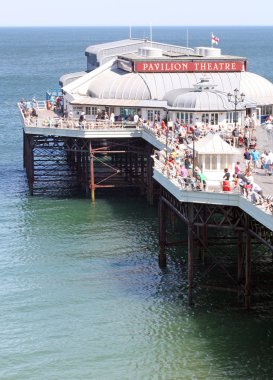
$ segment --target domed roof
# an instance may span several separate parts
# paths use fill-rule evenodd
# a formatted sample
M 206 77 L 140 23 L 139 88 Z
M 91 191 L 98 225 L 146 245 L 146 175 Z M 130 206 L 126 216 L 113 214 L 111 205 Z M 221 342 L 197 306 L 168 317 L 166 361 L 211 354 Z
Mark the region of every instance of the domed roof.
M 93 75 L 88 84 L 87 94 L 92 97 L 96 98 L 105 99 L 147 100 L 165 100 L 168 93 L 168 100 L 173 101 L 169 96 L 171 91 L 175 90 L 179 90 L 182 97 L 185 90 L 193 89 L 194 85 L 204 77 L 204 73 L 143 73 L 127 72 L 114 66 L 96 75 L 94 70 Z M 200 109 L 214 110 L 219 109 L 232 109 L 231 104 L 227 106 L 225 98 L 223 94 L 232 93 L 236 87 L 245 94 L 247 99 L 255 102 L 259 105 L 273 104 L 273 84 L 268 80 L 256 74 L 248 72 L 230 72 L 222 73 L 218 72 L 216 73 L 205 73 L 206 77 L 216 86 L 218 91 L 201 94 L 199 94 L 199 99 Z M 193 105 L 193 101 L 197 105 L 197 94 L 188 94 L 189 98 L 186 103 L 180 97 L 180 104 Z M 202 105 L 205 104 L 210 107 L 209 108 Z
M 170 107 L 174 108 L 197 111 L 218 111 L 229 110 L 234 109 L 234 103 L 229 102 L 226 94 L 208 90 L 199 91 L 197 90 L 193 90 L 186 92 L 180 93 L 176 90 L 166 93 L 165 99 Z M 245 109 L 241 104 L 241 108 L 238 107 L 238 109 Z
M 253 100 L 259 105 L 273 104 L 273 83 L 265 78 L 254 73 L 248 72 L 243 72 L 240 85 L 240 92 L 245 93 L 248 98 Z
M 90 82 L 88 90 L 88 95 L 92 97 L 106 99 L 116 99 L 139 100 L 150 100 L 152 99 L 150 91 L 148 86 L 143 80 L 139 74 L 135 73 L 129 73 L 117 68 L 105 71 L 97 76 Z

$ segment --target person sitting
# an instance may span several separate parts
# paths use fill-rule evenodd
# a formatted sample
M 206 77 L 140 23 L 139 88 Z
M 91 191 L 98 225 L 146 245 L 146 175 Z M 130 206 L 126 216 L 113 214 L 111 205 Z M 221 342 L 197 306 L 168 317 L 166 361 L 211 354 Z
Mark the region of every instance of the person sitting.
M 32 108 L 31 115 L 33 117 L 38 117 L 38 116 L 37 112 L 35 108 Z
M 207 181 L 207 177 L 203 174 L 205 173 L 199 172 L 197 176 L 198 180 L 199 178 L 200 184 L 200 190 L 202 186 L 203 191 L 207 190 L 206 189 L 207 182 L 205 181 Z
M 85 113 L 83 112 L 82 112 L 79 119 L 79 125 L 81 130 L 84 126 L 84 123 L 86 119 L 85 117 Z

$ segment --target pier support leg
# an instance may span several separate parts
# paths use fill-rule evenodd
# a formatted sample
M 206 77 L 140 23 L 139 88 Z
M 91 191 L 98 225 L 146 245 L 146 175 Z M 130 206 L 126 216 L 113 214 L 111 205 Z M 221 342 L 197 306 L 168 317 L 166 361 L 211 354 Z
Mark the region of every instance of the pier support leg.
M 27 138 L 25 133 L 23 130 L 23 165 L 25 169 L 26 167 L 26 150 Z
M 243 233 L 242 231 L 238 231 L 237 246 L 237 274 L 238 298 L 241 294 L 241 290 L 242 292 L 241 285 L 242 281 L 243 263 Z
M 251 238 L 249 233 L 247 231 L 246 240 L 246 245 L 245 264 L 245 307 L 248 311 L 250 309 L 251 293 Z
M 189 213 L 188 218 L 189 216 L 188 231 L 188 302 L 189 306 L 193 306 L 193 257 L 194 239 L 193 222 L 192 224 L 193 218 L 193 205 L 189 203 Z
M 33 137 L 29 135 L 27 137 L 25 134 L 24 143 L 24 162 L 26 170 L 28 180 L 29 190 L 30 194 L 33 195 L 34 174 L 34 162 L 33 143 Z
M 167 266 L 167 262 L 165 250 L 166 246 L 166 206 L 162 200 L 162 198 L 160 198 L 159 205 L 159 242 L 160 246 L 159 261 L 159 265 L 161 268 L 165 268 Z
M 147 196 L 147 200 L 150 205 L 152 205 L 154 201 L 154 197 L 153 170 L 153 160 L 151 156 L 152 154 L 152 150 L 150 145 L 146 147 L 146 155 L 147 159 L 146 166 L 147 167 L 146 176 Z M 143 182 L 144 184 L 144 162 L 142 162 Z
M 92 203 L 96 202 L 95 201 L 95 188 L 94 171 L 94 155 L 92 151 L 91 141 L 90 143 L 89 141 L 89 145 L 90 163 L 90 181 L 91 199 Z
M 193 228 L 192 224 L 188 224 L 188 302 L 189 306 L 192 306 L 193 304 Z
M 199 248 L 199 257 L 202 262 L 203 266 L 206 262 L 207 256 L 207 248 L 208 244 L 207 235 L 207 228 L 206 224 L 202 224 L 204 225 L 198 227 Z

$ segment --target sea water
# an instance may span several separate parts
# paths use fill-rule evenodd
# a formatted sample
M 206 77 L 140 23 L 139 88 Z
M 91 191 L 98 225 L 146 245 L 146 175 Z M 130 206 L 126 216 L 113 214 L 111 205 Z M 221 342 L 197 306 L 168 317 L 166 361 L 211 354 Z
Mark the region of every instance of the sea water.
M 57 88 L 60 75 L 86 69 L 85 49 L 88 45 L 128 38 L 129 28 L 0 28 L 1 128 L 0 145 L 0 379 L 18 380 L 55 379 L 111 379 L 202 379 L 272 379 L 273 331 L 273 319 L 262 312 L 250 313 L 228 307 L 228 302 L 217 303 L 195 298 L 195 307 L 187 308 L 186 251 L 182 249 L 168 257 L 168 269 L 163 271 L 158 266 L 158 225 L 157 208 L 148 205 L 143 198 L 131 196 L 99 197 L 93 206 L 88 198 L 47 197 L 29 196 L 26 178 L 22 163 L 22 129 L 16 104 L 21 99 L 44 99 L 46 90 Z M 272 52 L 273 28 L 268 27 L 214 28 L 212 32 L 220 38 L 222 53 L 248 57 L 250 70 L 273 81 Z M 154 27 L 153 40 L 194 47 L 210 45 L 211 28 Z M 148 28 L 132 28 L 132 36 L 138 38 L 150 37 Z

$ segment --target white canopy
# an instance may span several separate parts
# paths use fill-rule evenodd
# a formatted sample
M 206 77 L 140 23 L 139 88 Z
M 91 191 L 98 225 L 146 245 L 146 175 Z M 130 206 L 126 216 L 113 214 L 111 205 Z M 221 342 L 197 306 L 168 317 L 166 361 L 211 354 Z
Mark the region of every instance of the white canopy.
M 234 147 L 223 140 L 217 133 L 213 134 L 214 133 L 208 133 L 206 136 L 195 142 L 194 147 L 196 153 L 201 154 L 222 154 L 239 155 L 241 154 L 240 150 Z M 189 144 L 190 149 L 193 149 L 193 144 Z

